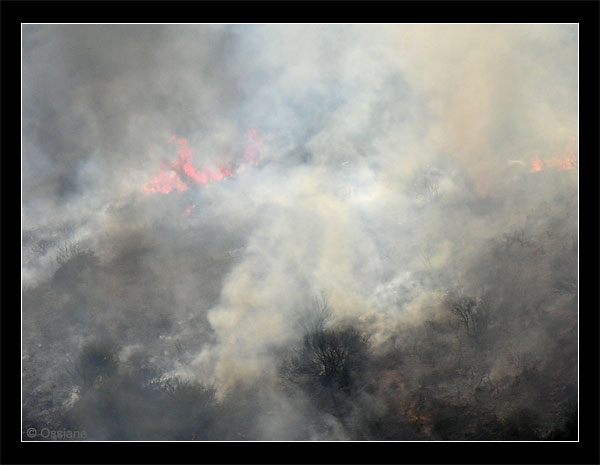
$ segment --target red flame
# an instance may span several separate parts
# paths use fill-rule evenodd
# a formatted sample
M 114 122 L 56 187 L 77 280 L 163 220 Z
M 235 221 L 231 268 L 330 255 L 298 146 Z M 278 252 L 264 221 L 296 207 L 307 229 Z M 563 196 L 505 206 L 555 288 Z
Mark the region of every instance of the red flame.
M 218 166 L 216 171 L 206 167 L 200 169 L 196 168 L 192 162 L 194 152 L 189 146 L 186 138 L 178 139 L 172 135 L 171 142 L 176 142 L 178 157 L 169 170 L 163 161 L 159 174 L 143 187 L 143 190 L 148 193 L 155 192 L 167 194 L 175 190 L 179 192 L 183 192 L 187 190 L 190 184 L 205 184 L 215 181 L 220 181 L 233 174 L 230 170 L 223 166 Z
M 176 172 L 168 169 L 164 162 L 161 165 L 159 174 L 153 178 L 147 185 L 142 188 L 146 193 L 157 192 L 164 194 L 167 194 L 174 190 L 181 192 L 187 191 L 188 187 L 180 178 Z
M 193 151 L 188 145 L 187 139 L 178 139 L 176 142 L 178 154 L 178 158 L 172 167 L 178 172 L 183 172 L 190 181 L 195 184 L 206 184 L 212 181 L 220 181 L 227 177 L 232 175 L 231 171 L 222 166 L 217 167 L 218 171 L 216 172 L 207 167 L 198 170 L 192 163 Z
M 155 193 L 168 194 L 174 191 L 181 193 L 188 190 L 190 186 L 221 181 L 228 177 L 233 176 L 233 171 L 218 163 L 215 170 L 208 167 L 197 168 L 193 163 L 194 152 L 185 138 L 177 139 L 174 134 L 170 139 L 171 143 L 175 143 L 178 157 L 175 162 L 169 167 L 162 161 L 159 173 L 148 182 L 142 189 L 147 193 Z M 262 146 L 262 141 L 255 130 L 250 130 L 247 134 L 248 140 L 244 155 L 246 163 L 241 165 L 238 171 L 243 171 L 246 165 L 253 166 L 259 166 L 258 154 Z M 192 205 L 185 210 L 185 215 L 189 215 L 196 205 Z

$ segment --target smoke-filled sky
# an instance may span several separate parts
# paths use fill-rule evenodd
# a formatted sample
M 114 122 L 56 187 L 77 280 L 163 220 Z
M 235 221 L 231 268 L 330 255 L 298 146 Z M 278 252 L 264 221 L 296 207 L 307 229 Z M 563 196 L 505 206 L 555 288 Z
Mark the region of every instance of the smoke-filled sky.
M 59 352 L 75 352 L 100 334 L 118 342 L 120 361 L 142 352 L 163 374 L 217 385 L 221 395 L 240 382 L 277 386 L 277 355 L 284 345 L 297 343 L 317 299 L 327 299 L 333 325 L 351 324 L 368 332 L 375 352 L 401 328 L 408 332 L 438 318 L 448 290 L 474 295 L 490 291 L 508 306 L 518 286 L 527 301 L 548 304 L 546 294 L 557 279 L 577 280 L 578 25 L 409 24 L 381 25 L 26 25 L 22 27 L 22 277 L 24 293 L 53 281 L 66 246 L 92 251 L 108 272 L 92 283 L 78 276 L 77 325 L 62 321 L 69 331 L 47 342 Z M 301 424 L 300 406 L 286 403 L 274 388 L 270 398 L 278 407 L 278 420 L 259 422 L 264 438 Z M 538 261 L 507 262 L 503 273 L 490 245 L 509 237 L 533 244 L 528 250 Z M 553 333 L 542 325 L 508 343 L 518 353 L 553 353 Z M 23 303 L 24 319 L 43 334 L 46 314 Z M 502 377 L 508 369 L 503 357 L 490 364 L 490 377 Z M 36 346 L 24 336 L 25 356 Z M 183 349 L 173 357 L 174 344 Z M 331 437 L 346 438 L 342 430 Z

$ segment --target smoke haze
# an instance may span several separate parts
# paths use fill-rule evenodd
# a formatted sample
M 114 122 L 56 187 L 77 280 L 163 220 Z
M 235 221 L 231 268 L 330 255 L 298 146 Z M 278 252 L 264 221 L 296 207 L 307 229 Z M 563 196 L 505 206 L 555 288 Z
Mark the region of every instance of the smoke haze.
M 578 25 L 26 25 L 22 28 L 22 147 L 23 427 L 87 430 L 89 439 L 346 440 L 577 439 L 578 162 Z M 318 369 L 311 365 L 325 346 L 343 347 L 344 357 Z

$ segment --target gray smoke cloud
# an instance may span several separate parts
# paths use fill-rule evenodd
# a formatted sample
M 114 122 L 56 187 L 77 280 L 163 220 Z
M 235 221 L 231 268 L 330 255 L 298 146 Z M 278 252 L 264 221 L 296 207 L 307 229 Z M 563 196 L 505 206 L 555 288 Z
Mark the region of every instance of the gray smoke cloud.
M 497 383 L 515 373 L 515 359 L 533 358 L 547 364 L 558 351 L 554 313 L 576 327 L 577 304 L 570 291 L 556 295 L 557 288 L 577 289 L 577 170 L 571 162 L 577 154 L 578 108 L 578 25 L 39 25 L 23 25 L 22 61 L 23 113 L 22 193 L 24 317 L 23 354 L 27 361 L 26 396 L 35 405 L 33 392 L 46 392 L 57 405 L 76 406 L 78 395 L 69 383 L 57 381 L 57 367 L 63 367 L 91 341 L 108 339 L 117 345 L 120 363 L 148 366 L 159 379 L 176 378 L 215 386 L 217 399 L 230 399 L 241 386 L 262 385 L 252 437 L 260 439 L 353 439 L 345 420 L 327 413 L 318 427 L 310 424 L 310 395 L 287 396 L 280 388 L 279 360 L 285 349 L 302 343 L 303 329 L 321 297 L 328 302 L 331 327 L 353 326 L 370 335 L 370 348 L 376 355 L 389 350 L 390 341 L 425 338 L 430 324 L 442 324 L 452 317 L 446 309 L 449 295 L 487 296 L 504 332 L 489 336 L 496 347 L 477 358 L 490 380 Z M 195 166 L 230 166 L 233 177 L 165 194 L 143 191 L 162 166 L 170 166 L 179 156 L 173 138 L 186 138 Z M 91 274 L 87 261 L 65 271 L 65 262 L 75 248 L 89 251 Z M 356 405 L 373 405 L 373 412 L 387 410 L 372 392 Z M 523 327 L 533 308 L 539 310 L 538 324 Z M 358 421 L 365 413 L 357 407 L 350 416 Z M 258 158 L 257 167 L 244 156 L 250 151 Z M 113 437 L 103 429 L 98 438 Z

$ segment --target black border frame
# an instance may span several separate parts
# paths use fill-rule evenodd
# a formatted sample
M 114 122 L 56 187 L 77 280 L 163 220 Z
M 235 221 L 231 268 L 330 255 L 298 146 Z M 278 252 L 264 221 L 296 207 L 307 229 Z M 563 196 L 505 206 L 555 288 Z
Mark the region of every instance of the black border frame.
M 598 58 L 600 2 L 596 1 L 508 2 L 303 2 L 52 2 L 28 2 L 4 1 L 1 5 L 2 20 L 1 34 L 3 73 L 2 86 L 3 166 L 3 211 L 12 217 L 6 221 L 5 250 L 13 251 L 2 262 L 7 290 L 17 288 L 18 275 L 13 270 L 20 258 L 17 245 L 21 237 L 15 226 L 20 211 L 12 200 L 15 190 L 17 152 L 20 148 L 20 96 L 20 23 L 137 22 L 226 22 L 334 22 L 381 23 L 390 22 L 579 23 L 580 44 L 580 151 L 583 159 L 580 182 L 580 442 L 410 443 L 406 442 L 338 443 L 95 443 L 21 442 L 20 418 L 20 384 L 20 364 L 14 341 L 21 333 L 13 329 L 20 325 L 20 314 L 13 303 L 11 291 L 3 294 L 5 305 L 2 315 L 2 365 L 5 383 L 2 390 L 2 463 L 15 463 L 328 463 L 600 463 L 599 431 L 598 340 L 598 292 L 589 292 L 598 289 L 598 155 L 599 74 Z

